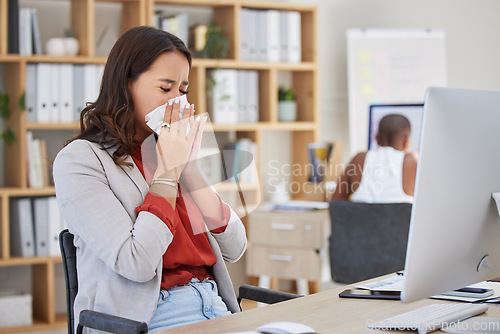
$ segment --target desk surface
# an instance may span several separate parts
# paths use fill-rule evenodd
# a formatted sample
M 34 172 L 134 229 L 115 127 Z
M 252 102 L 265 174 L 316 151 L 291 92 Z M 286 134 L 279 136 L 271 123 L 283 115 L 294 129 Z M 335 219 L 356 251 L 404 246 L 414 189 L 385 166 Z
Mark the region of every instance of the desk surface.
M 448 301 L 427 299 L 409 304 L 404 304 L 399 301 L 345 298 L 339 298 L 338 294 L 346 288 L 342 287 L 276 304 L 248 310 L 240 313 L 209 320 L 160 332 L 161 333 L 191 333 L 217 334 L 234 332 L 255 331 L 258 326 L 275 321 L 294 321 L 306 324 L 314 328 L 320 334 L 332 333 L 372 333 L 385 331 L 369 331 L 366 324 L 372 321 L 377 321 L 433 303 L 448 303 Z M 489 305 L 489 310 L 482 316 L 500 317 L 500 305 Z M 391 333 L 410 333 L 406 331 L 387 331 Z

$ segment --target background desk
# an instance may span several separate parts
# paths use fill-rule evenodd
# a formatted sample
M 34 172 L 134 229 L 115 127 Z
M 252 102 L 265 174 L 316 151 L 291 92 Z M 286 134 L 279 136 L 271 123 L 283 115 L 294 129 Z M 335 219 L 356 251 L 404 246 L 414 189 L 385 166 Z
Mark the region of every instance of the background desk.
M 448 303 L 448 301 L 427 299 L 409 304 L 404 304 L 399 301 L 377 300 L 345 298 L 339 298 L 338 294 L 345 289 L 341 287 L 296 299 L 245 311 L 240 313 L 160 332 L 165 334 L 170 333 L 183 334 L 191 333 L 217 334 L 234 332 L 251 331 L 264 324 L 275 321 L 294 321 L 306 324 L 314 328 L 320 334 L 336 333 L 379 333 L 384 331 L 367 330 L 367 322 L 380 320 L 433 303 Z M 482 316 L 500 317 L 500 305 L 489 305 L 489 310 Z M 415 333 L 406 331 L 386 331 L 389 333 Z

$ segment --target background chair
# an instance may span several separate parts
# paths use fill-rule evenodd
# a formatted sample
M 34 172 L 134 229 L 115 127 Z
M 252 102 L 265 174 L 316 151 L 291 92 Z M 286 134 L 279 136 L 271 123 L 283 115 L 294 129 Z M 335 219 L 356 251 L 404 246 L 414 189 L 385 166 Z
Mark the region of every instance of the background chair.
M 68 334 L 74 334 L 74 301 L 78 291 L 78 282 L 76 260 L 76 248 L 73 243 L 74 236 L 66 229 L 59 233 L 59 241 L 65 277 L 66 289 L 67 311 Z M 148 332 L 148 328 L 146 323 L 89 310 L 82 310 L 79 316 L 79 321 L 77 327 L 77 334 L 81 334 L 84 327 L 92 328 L 111 333 L 122 334 L 140 334 Z M 302 296 L 289 293 L 262 288 L 244 284 L 240 286 L 238 300 L 241 309 L 241 300 L 244 299 L 270 304 L 279 302 L 290 299 L 301 297 Z
M 334 200 L 330 202 L 329 209 L 331 222 L 330 253 L 331 274 L 334 281 L 348 284 L 379 276 L 400 270 L 404 268 L 412 204 L 406 203 L 396 203 L 380 204 L 360 203 Z

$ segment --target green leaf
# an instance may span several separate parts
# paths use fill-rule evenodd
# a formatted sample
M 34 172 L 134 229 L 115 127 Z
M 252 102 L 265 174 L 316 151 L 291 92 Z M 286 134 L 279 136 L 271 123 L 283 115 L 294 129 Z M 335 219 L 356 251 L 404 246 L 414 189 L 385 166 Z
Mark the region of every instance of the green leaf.
M 23 111 L 27 110 L 26 109 L 25 98 L 25 92 L 23 92 L 23 93 L 20 97 L 18 102 L 19 104 L 20 109 Z
M 293 101 L 295 98 L 295 96 L 292 90 L 288 88 L 288 89 L 283 87 L 279 87 L 278 92 L 278 100 L 281 101 Z
M 228 38 L 223 32 L 223 30 L 228 30 L 223 27 L 217 26 L 213 20 L 207 27 L 206 39 L 206 43 L 200 54 L 201 57 L 210 58 L 226 58 L 229 46 Z
M 0 117 L 5 118 L 3 119 L 8 119 L 10 116 L 9 102 L 9 98 L 7 94 L 5 93 L 1 94 L 0 95 Z
M 17 141 L 16 135 L 14 133 L 11 129 L 6 129 L 1 133 L 1 137 L 5 142 L 8 146 L 9 145 L 16 143 Z

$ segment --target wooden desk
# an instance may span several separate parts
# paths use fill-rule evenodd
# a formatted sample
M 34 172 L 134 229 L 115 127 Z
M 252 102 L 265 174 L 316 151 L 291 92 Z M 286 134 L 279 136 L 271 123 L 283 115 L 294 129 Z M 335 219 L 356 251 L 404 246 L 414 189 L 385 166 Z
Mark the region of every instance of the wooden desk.
M 190 333 L 216 334 L 247 331 L 255 331 L 258 326 L 275 321 L 294 321 L 306 324 L 314 328 L 320 334 L 335 333 L 378 333 L 382 332 L 395 333 L 415 333 L 406 331 L 377 331 L 368 329 L 366 324 L 370 321 L 377 321 L 433 303 L 448 303 L 447 301 L 426 299 L 410 304 L 404 304 L 400 301 L 340 298 L 338 294 L 345 289 L 341 287 L 281 303 L 266 306 L 219 318 L 205 321 L 160 332 L 158 333 Z M 489 305 L 489 310 L 482 316 L 500 317 L 500 305 Z

